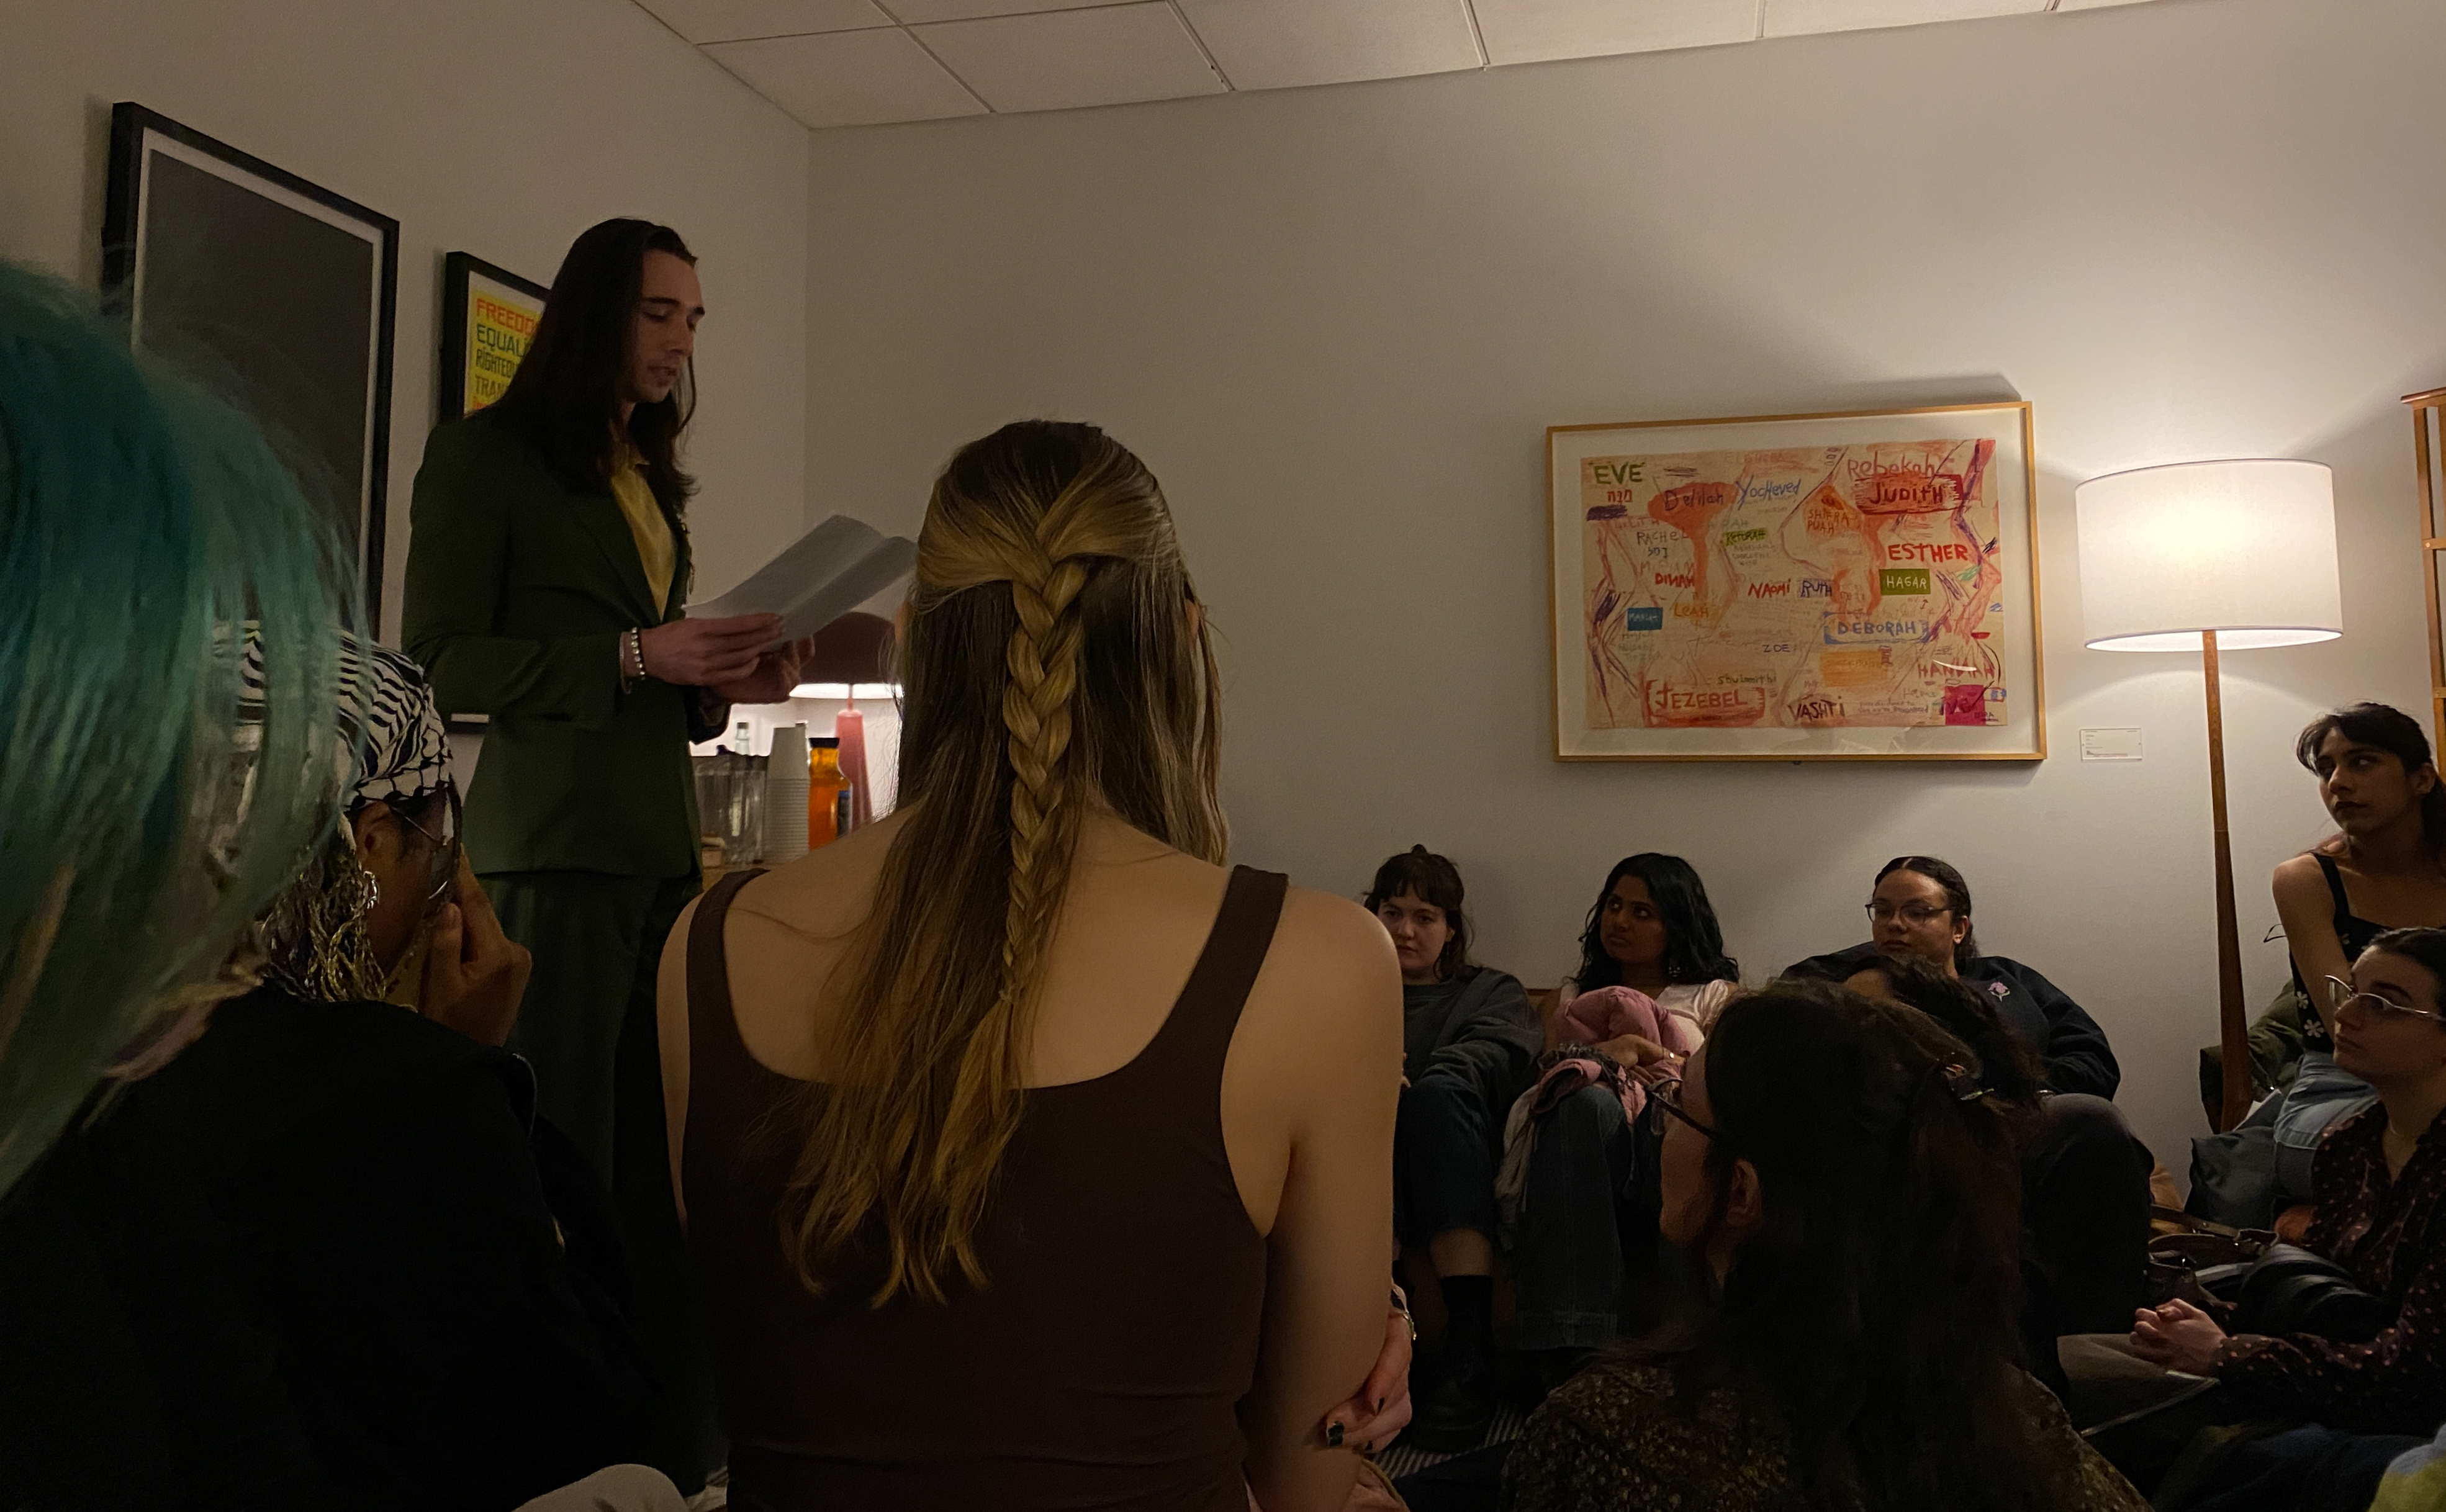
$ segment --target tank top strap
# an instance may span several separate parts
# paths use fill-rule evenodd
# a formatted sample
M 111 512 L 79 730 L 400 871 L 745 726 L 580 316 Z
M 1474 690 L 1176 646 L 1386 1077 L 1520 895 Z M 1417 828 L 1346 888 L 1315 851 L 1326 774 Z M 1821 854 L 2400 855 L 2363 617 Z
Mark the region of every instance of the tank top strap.
M 2340 940 L 2346 936 L 2348 921 L 2354 918 L 2345 886 L 2336 860 L 2324 851 L 2313 851 L 2314 857 L 2322 870 L 2331 894 L 2334 909 L 2334 921 Z
M 1157 1036 L 1132 1068 L 1136 1073 L 1184 1083 L 1210 1107 L 1239 1017 L 1274 937 L 1289 886 L 1287 875 L 1242 867 L 1234 868 L 1209 936 L 1189 980 Z
M 689 1034 L 688 1109 L 683 1160 L 701 1148 L 716 1158 L 727 1158 L 727 1149 L 754 1110 L 749 1105 L 751 1091 L 776 1075 L 752 1059 L 739 1032 L 728 980 L 725 929 L 727 914 L 741 888 L 765 872 L 759 868 L 727 873 L 699 902 L 687 940 L 686 975 Z

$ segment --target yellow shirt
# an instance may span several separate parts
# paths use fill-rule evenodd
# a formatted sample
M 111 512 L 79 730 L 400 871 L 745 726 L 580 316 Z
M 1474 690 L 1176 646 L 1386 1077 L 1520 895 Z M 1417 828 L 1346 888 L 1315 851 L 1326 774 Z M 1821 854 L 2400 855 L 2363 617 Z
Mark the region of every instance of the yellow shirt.
M 642 457 L 631 448 L 623 446 L 614 465 L 610 486 L 631 532 L 657 612 L 668 613 L 668 601 L 676 564 L 676 546 L 668 521 L 652 494 L 642 470 Z

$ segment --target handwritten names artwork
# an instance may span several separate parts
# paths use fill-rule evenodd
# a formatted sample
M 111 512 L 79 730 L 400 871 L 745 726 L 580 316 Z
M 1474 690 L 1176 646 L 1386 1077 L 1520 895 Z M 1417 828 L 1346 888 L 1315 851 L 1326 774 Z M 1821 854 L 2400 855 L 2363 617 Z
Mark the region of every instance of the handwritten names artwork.
M 1587 749 L 1558 755 L 2033 755 L 2038 723 L 2024 446 L 1976 426 L 1893 422 L 1873 439 L 1809 439 L 1797 444 L 1648 449 L 1642 427 L 1622 427 L 1555 457 L 1557 673 L 1560 735 L 1580 735 Z M 1696 421 L 1652 440 L 1713 439 Z M 1576 536 L 1568 576 L 1562 532 Z M 1774 422 L 1748 422 L 1749 434 L 1771 434 Z

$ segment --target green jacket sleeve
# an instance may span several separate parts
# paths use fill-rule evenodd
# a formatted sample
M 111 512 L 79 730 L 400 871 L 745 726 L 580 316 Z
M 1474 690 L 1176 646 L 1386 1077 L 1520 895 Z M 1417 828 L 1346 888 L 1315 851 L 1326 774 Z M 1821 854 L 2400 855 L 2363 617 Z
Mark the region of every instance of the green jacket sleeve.
M 405 650 L 426 669 L 443 712 L 567 720 L 597 728 L 611 719 L 620 688 L 618 630 L 538 639 L 499 634 L 499 612 L 511 565 L 514 514 L 548 477 L 486 428 L 455 421 L 434 430 L 414 484 L 402 638 Z

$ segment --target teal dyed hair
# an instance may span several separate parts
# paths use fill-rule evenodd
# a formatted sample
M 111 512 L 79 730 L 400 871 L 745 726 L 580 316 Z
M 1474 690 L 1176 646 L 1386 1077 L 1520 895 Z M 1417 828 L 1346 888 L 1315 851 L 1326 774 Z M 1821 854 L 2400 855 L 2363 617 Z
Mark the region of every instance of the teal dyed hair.
M 252 918 L 278 893 L 333 821 L 340 758 L 334 716 L 338 635 L 356 619 L 352 570 L 332 532 L 245 417 L 139 358 L 86 298 L 48 276 L 0 261 L 0 1193 L 6 1193 L 54 1140 L 115 1062 L 204 997 Z M 261 626 L 267 683 L 260 725 L 239 726 L 239 631 L 250 619 Z

